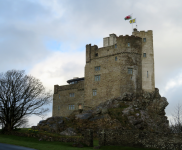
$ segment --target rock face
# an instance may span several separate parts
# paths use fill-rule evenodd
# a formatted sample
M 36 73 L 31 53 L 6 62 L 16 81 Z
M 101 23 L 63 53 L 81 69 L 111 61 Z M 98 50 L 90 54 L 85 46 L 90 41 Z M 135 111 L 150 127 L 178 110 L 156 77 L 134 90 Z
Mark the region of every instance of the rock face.
M 66 130 L 60 133 L 60 135 L 66 135 L 71 136 L 76 135 L 75 130 L 72 128 L 67 128 Z
M 140 94 L 130 93 L 125 93 L 120 97 L 111 99 L 99 104 L 98 106 L 89 110 L 82 110 L 84 111 L 75 110 L 70 116 L 66 117 L 52 117 L 40 122 L 37 127 L 42 130 L 48 130 L 52 132 L 56 132 L 60 133 L 61 132 L 66 135 L 69 131 L 70 136 L 71 132 L 75 135 L 81 133 L 81 129 L 93 129 L 96 134 L 97 129 L 101 128 L 108 129 L 120 129 L 127 130 L 131 129 L 151 131 L 162 132 L 166 132 L 170 131 L 169 126 L 169 121 L 168 121 L 164 111 L 168 103 L 165 97 L 161 97 L 157 88 L 152 93 L 146 92 L 141 92 Z M 68 129 L 66 129 L 70 127 L 76 130 L 75 131 Z

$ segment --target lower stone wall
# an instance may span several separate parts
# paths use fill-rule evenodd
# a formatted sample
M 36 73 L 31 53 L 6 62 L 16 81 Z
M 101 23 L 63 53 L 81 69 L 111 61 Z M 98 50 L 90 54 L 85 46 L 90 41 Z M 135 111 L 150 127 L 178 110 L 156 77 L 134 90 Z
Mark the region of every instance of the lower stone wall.
M 18 136 L 29 137 L 33 137 L 39 139 L 39 141 L 54 141 L 65 142 L 69 142 L 82 143 L 87 146 L 89 147 L 93 147 L 93 131 L 88 129 L 83 132 L 83 136 L 79 137 L 70 136 L 72 137 L 67 136 L 63 137 L 54 137 L 50 136 L 37 133 L 23 133 L 15 131 L 7 132 L 3 133 L 6 135 L 13 135 Z
M 163 133 L 151 132 L 147 132 L 135 130 L 114 130 L 112 129 L 108 130 L 100 129 L 98 132 L 99 145 L 103 146 L 108 145 L 122 145 L 136 147 L 155 148 L 163 150 L 163 149 L 170 150 L 174 150 L 174 149 L 178 150 L 182 150 L 182 137 L 181 135 L 177 135 L 170 133 Z

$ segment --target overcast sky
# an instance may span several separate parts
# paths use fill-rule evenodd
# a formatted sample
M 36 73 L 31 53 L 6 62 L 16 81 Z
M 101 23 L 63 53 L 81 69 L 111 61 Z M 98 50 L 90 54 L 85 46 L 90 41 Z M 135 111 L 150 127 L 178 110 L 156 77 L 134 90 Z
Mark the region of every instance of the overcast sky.
M 53 91 L 54 84 L 64 85 L 68 83 L 66 81 L 75 77 L 84 77 L 84 68 L 86 63 L 85 52 L 85 48 L 86 44 L 98 45 L 98 47 L 103 47 L 103 38 L 109 36 L 109 34 L 114 33 L 118 36 L 121 35 L 132 35 L 132 27 L 128 20 L 126 21 L 123 19 L 128 15 L 133 14 L 132 18 L 136 18 L 138 30 L 153 30 L 153 35 L 155 70 L 155 87 L 159 88 L 160 95 L 166 97 L 169 104 L 165 111 L 170 121 L 171 115 L 174 112 L 176 107 L 182 100 L 182 40 L 181 36 L 182 30 L 182 1 L 178 0 L 131 0 L 44 0 L 0 0 L 0 72 L 5 72 L 12 69 L 25 70 L 26 74 L 30 74 L 41 80 L 44 86 Z M 31 125 L 36 125 L 41 118 L 40 117 L 32 116 L 30 120 Z M 47 106 L 51 109 L 47 116 L 52 116 L 52 104 Z M 137 25 L 133 23 L 133 28 Z

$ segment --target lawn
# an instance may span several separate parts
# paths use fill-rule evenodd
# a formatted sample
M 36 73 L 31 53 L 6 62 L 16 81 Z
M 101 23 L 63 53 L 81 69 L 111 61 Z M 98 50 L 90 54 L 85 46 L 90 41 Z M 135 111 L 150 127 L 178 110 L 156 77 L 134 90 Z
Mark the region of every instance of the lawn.
M 81 148 L 73 147 L 72 146 L 72 141 L 71 143 L 55 142 L 42 141 L 38 141 L 38 139 L 30 137 L 22 137 L 10 135 L 1 135 L 0 133 L 0 143 L 4 143 L 16 145 L 32 148 L 39 150 L 73 150 L 77 150 Z M 155 149 L 142 148 L 144 149 L 140 148 L 123 147 L 121 146 L 103 146 L 102 145 L 101 150 L 135 150 L 153 150 Z M 94 146 L 100 145 L 99 144 L 97 139 L 94 139 Z M 83 148 L 80 149 L 86 150 L 93 149 L 93 147 L 85 147 Z M 23 129 L 18 132 L 28 132 L 28 129 Z M 49 133 L 44 133 L 47 134 L 51 134 Z M 57 136 L 59 135 L 54 135 Z

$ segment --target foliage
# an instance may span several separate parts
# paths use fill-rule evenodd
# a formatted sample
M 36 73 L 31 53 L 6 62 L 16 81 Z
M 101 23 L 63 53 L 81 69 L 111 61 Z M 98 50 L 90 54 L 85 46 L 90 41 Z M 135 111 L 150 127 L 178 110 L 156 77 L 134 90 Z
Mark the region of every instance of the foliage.
M 39 131 L 37 130 L 29 129 L 27 130 L 31 133 L 37 134 Z M 45 130 L 45 132 L 46 132 L 46 131 Z

